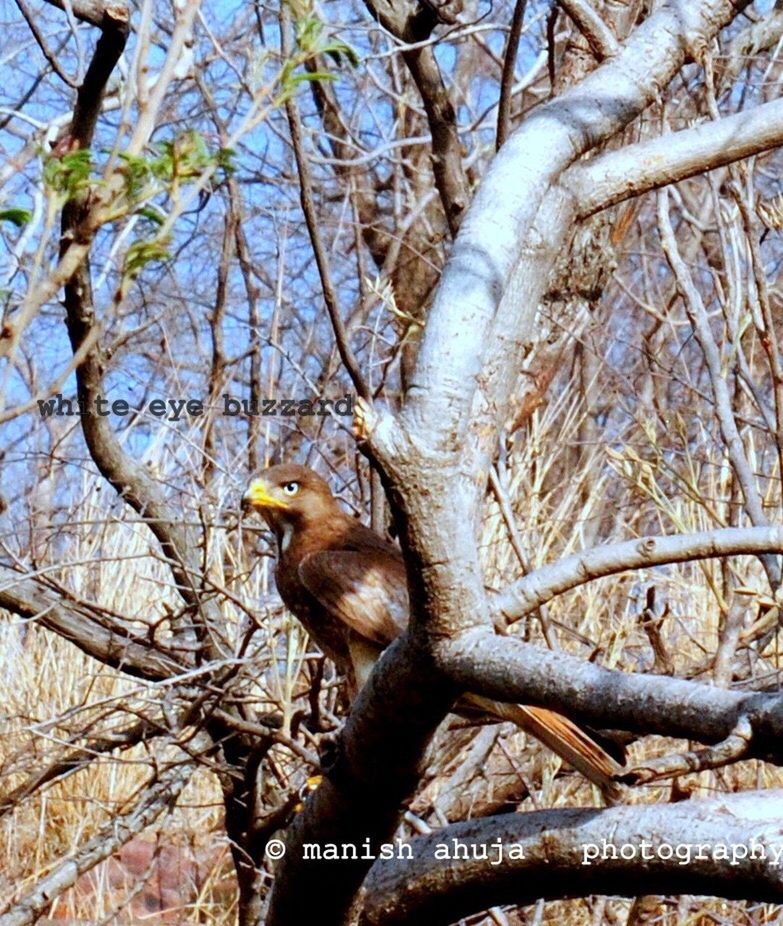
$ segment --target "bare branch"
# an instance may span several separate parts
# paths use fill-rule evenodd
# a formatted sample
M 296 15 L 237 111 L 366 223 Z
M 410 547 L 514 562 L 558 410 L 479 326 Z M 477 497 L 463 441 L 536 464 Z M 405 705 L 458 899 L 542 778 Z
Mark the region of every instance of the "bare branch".
M 72 855 L 62 861 L 27 894 L 11 906 L 0 917 L 0 926 L 27 926 L 37 921 L 49 908 L 53 900 L 74 884 L 80 876 L 111 855 L 135 835 L 141 832 L 167 810 L 172 808 L 189 778 L 189 766 L 174 765 L 159 774 L 156 781 L 145 790 L 140 798 L 128 813 L 113 819 L 83 846 Z
M 733 83 L 746 65 L 749 58 L 776 46 L 783 34 L 783 11 L 777 3 L 775 8 L 754 22 L 750 23 L 733 37 L 727 48 L 720 72 L 719 88 L 722 92 Z
M 509 33 L 504 54 L 498 109 L 498 115 L 496 137 L 496 150 L 500 149 L 509 134 L 511 107 L 513 96 L 514 75 L 519 45 L 522 33 L 527 0 L 516 0 Z
M 33 620 L 72 642 L 85 653 L 132 676 L 153 680 L 165 679 L 180 673 L 186 668 L 175 656 L 166 654 L 159 645 L 152 646 L 145 639 L 121 633 L 119 627 L 113 631 L 62 605 L 11 570 L 0 569 L 0 578 L 4 586 L 0 589 L 0 606 L 27 620 Z
M 677 282 L 677 286 L 684 303 L 708 369 L 720 429 L 733 470 L 741 487 L 746 511 L 755 526 L 764 526 L 769 523 L 763 508 L 760 490 L 746 454 L 733 412 L 731 398 L 722 367 L 720 352 L 714 338 L 702 298 L 681 255 L 675 239 L 669 215 L 667 191 L 661 190 L 658 194 L 658 224 L 662 247 Z M 781 575 L 779 560 L 767 553 L 761 559 L 773 589 L 777 588 Z
M 127 5 L 123 2 L 103 2 L 103 0 L 47 0 L 45 1 L 65 12 L 70 6 L 75 17 L 85 22 L 103 29 L 106 24 L 107 20 L 111 21 L 123 16 L 127 19 Z
M 123 4 L 105 6 L 101 27 L 101 35 L 97 42 L 94 54 L 82 84 L 78 91 L 72 122 L 69 131 L 72 138 L 82 149 L 90 147 L 109 78 L 123 51 L 129 34 L 129 9 Z
M 300 182 L 300 200 L 318 269 L 325 303 L 335 336 L 336 343 L 340 357 L 358 393 L 362 398 L 370 399 L 371 391 L 364 377 L 351 347 L 345 325 L 343 321 L 338 298 L 332 282 L 328 259 L 320 236 L 318 219 L 313 200 L 312 185 L 309 166 L 303 144 L 301 120 L 295 98 L 292 94 L 286 101 L 286 111 Z M 281 49 L 284 57 L 290 56 L 288 33 L 290 28 L 287 8 L 283 4 L 280 9 L 281 37 Z
M 87 341 L 94 338 L 96 342 L 76 368 L 78 395 L 88 412 L 81 417 L 83 433 L 92 458 L 101 473 L 131 507 L 145 518 L 169 560 L 178 589 L 187 602 L 202 607 L 193 580 L 199 570 L 188 531 L 168 504 L 160 488 L 144 469 L 124 451 L 112 429 L 109 418 L 95 413 L 96 403 L 102 393 L 106 357 L 95 332 L 101 327 L 94 308 L 90 267 L 88 255 L 93 235 L 84 236 L 83 225 L 90 220 L 91 204 L 82 196 L 70 200 L 63 209 L 61 224 L 61 266 L 72 249 L 75 241 L 85 252 L 65 284 L 65 303 L 68 331 L 74 354 L 81 351 Z M 107 8 L 108 25 L 103 30 L 83 84 L 79 90 L 70 131 L 74 143 L 80 148 L 90 148 L 107 81 L 124 47 L 128 32 L 127 11 L 122 15 L 121 8 Z M 185 624 L 179 628 L 184 635 L 193 637 L 192 629 Z
M 622 776 L 622 780 L 627 783 L 640 784 L 726 766 L 746 757 L 753 733 L 751 725 L 746 717 L 741 716 L 736 726 L 726 739 L 708 748 L 655 758 L 641 763 Z
M 626 896 L 630 894 L 680 893 L 756 899 L 780 903 L 783 898 L 783 873 L 778 861 L 780 813 L 783 790 L 724 795 L 718 799 L 649 806 L 641 805 L 617 807 L 600 811 L 567 809 L 503 815 L 455 824 L 409 842 L 414 857 L 375 862 L 363 892 L 365 904 L 362 926 L 430 926 L 455 922 L 495 904 L 528 905 L 541 896 L 552 899 L 602 894 Z M 462 857 L 458 857 L 455 845 L 466 847 Z
M 506 636 L 475 630 L 439 644 L 433 655 L 436 663 L 460 689 L 502 701 L 538 705 L 564 712 L 578 721 L 600 728 L 609 728 L 687 738 L 712 743 L 727 739 L 735 729 L 740 716 L 747 715 L 754 731 L 748 754 L 783 764 L 781 696 L 729 691 L 690 681 L 607 669 L 561 652 L 555 652 Z
M 157 728 L 147 720 L 141 720 L 125 729 L 111 732 L 100 737 L 94 738 L 53 762 L 46 768 L 34 773 L 26 780 L 0 799 L 0 817 L 12 810 L 22 801 L 50 782 L 62 780 L 71 774 L 85 767 L 98 756 L 118 748 L 129 747 L 149 738 Z
M 462 159 L 462 147 L 457 128 L 456 113 L 442 76 L 434 50 L 429 44 L 422 44 L 430 35 L 436 23 L 432 10 L 406 0 L 390 4 L 385 0 L 364 0 L 371 12 L 389 32 L 402 42 L 412 46 L 403 49 L 402 55 L 421 95 L 431 132 L 433 172 L 452 237 L 456 236 L 471 197 L 469 184 Z
M 494 598 L 492 602 L 495 611 L 502 614 L 508 623 L 523 617 L 553 598 L 588 582 L 631 569 L 637 569 L 722 556 L 774 554 L 783 553 L 783 527 L 769 526 L 765 527 L 731 528 L 670 536 L 651 536 L 598 547 L 563 559 L 556 563 L 542 567 L 522 578 Z
M 559 6 L 564 10 L 584 36 L 597 59 L 601 61 L 616 55 L 619 49 L 617 39 L 601 17 L 592 7 L 589 0 L 558 0 Z
M 563 177 L 563 182 L 579 197 L 579 215 L 583 218 L 637 195 L 734 162 L 771 149 L 783 144 L 783 101 L 775 100 L 724 118 L 717 122 L 713 121 L 605 153 L 585 163 L 574 164 Z
M 764 265 L 759 249 L 758 223 L 741 191 L 733 185 L 732 194 L 741 214 L 753 271 L 756 292 L 748 297 L 755 300 L 762 323 L 758 328 L 762 347 L 767 357 L 773 388 L 773 402 L 775 413 L 775 430 L 779 469 L 783 474 L 783 365 L 780 352 L 779 342 Z M 783 129 L 783 117 L 780 125 Z
M 489 472 L 489 480 L 507 530 L 511 544 L 521 568 L 523 576 L 529 575 L 532 571 L 530 562 L 517 527 L 516 522 L 509 498 L 496 468 L 492 467 Z M 551 649 L 558 648 L 557 634 L 550 623 L 545 605 L 541 605 L 537 610 L 537 616 L 540 623 L 545 640 Z
M 16 0 L 17 5 L 33 35 L 43 54 L 55 73 L 70 87 L 75 88 L 77 84 L 61 67 L 56 57 L 49 48 L 43 35 L 38 27 L 35 19 L 30 12 L 25 4 L 24 0 Z
M 433 50 L 430 45 L 403 52 L 403 56 L 422 97 L 430 128 L 432 140 L 432 162 L 434 175 L 452 237 L 456 237 L 471 196 L 470 188 L 462 160 L 462 146 L 457 129 L 456 114 Z

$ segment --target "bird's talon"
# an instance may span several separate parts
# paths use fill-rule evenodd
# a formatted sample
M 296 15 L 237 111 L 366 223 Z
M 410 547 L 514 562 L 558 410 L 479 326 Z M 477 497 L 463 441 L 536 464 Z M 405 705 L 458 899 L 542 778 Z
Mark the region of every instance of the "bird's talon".
M 305 782 L 298 790 L 299 799 L 294 805 L 292 809 L 294 814 L 300 813 L 304 808 L 304 804 L 306 799 L 311 793 L 317 789 L 323 780 L 323 775 L 312 775 L 307 778 Z

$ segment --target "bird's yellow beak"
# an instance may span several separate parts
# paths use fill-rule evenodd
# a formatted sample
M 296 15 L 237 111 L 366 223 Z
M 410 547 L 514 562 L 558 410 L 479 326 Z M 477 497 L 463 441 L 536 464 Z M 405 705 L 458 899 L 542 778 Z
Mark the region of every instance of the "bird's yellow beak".
M 255 479 L 250 484 L 242 500 L 242 510 L 271 508 L 286 509 L 290 506 L 286 502 L 272 495 L 269 487 L 265 481 L 261 479 Z

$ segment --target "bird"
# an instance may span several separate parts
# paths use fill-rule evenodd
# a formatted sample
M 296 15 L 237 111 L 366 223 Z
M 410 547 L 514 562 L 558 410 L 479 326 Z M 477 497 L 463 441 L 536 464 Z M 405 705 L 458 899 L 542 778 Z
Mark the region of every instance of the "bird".
M 410 609 L 403 555 L 398 547 L 344 511 L 325 480 L 313 470 L 300 464 L 279 464 L 270 467 L 251 480 L 241 502 L 243 513 L 258 512 L 276 537 L 278 547 L 275 580 L 283 602 L 325 654 L 347 678 L 354 694 L 363 687 L 383 650 L 407 627 Z M 528 732 L 599 787 L 607 803 L 615 803 L 622 795 L 616 780 L 624 768 L 605 748 L 566 716 L 546 708 L 504 703 L 466 692 L 454 710 L 475 716 L 477 710 L 497 720 L 509 720 Z

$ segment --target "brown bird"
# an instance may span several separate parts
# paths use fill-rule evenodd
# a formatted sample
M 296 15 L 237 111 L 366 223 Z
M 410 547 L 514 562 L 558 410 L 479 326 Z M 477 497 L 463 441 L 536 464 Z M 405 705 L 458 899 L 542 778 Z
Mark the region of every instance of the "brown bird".
M 297 617 L 321 649 L 350 680 L 355 691 L 363 686 L 381 652 L 406 628 L 410 614 L 405 571 L 400 549 L 344 512 L 323 479 L 311 469 L 291 463 L 271 467 L 252 480 L 242 501 L 243 510 L 257 510 L 277 537 L 279 552 L 276 570 L 277 587 L 286 606 Z M 615 800 L 620 792 L 613 779 L 622 772 L 622 766 L 591 737 L 563 715 L 544 708 L 502 703 L 467 693 L 459 704 L 475 715 L 477 709 L 501 720 L 510 720 L 543 743 L 598 786 L 608 800 Z

